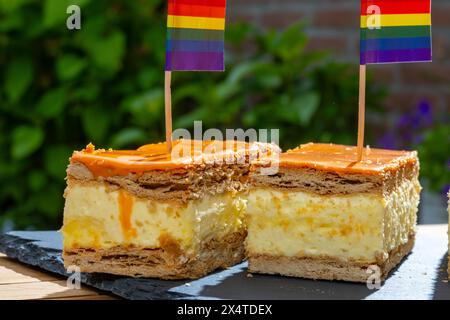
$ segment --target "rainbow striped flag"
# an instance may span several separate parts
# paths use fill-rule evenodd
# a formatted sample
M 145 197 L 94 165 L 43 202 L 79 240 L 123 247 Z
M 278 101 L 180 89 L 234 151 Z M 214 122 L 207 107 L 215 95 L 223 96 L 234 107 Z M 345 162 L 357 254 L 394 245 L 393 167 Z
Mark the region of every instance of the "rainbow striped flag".
M 168 0 L 168 7 L 167 31 L 166 50 L 166 71 L 224 71 L 224 37 L 226 6 L 226 0 Z
M 361 0 L 361 29 L 360 52 L 360 65 L 370 64 L 404 62 L 427 62 L 432 60 L 431 29 L 431 0 Z

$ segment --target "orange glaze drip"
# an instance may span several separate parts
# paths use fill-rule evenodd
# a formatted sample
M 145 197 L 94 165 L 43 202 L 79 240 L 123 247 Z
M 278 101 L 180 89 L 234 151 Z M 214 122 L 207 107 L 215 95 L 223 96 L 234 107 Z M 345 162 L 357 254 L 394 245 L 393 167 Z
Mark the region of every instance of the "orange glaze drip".
M 77 162 L 84 163 L 95 177 L 104 177 L 126 175 L 131 173 L 140 174 L 147 171 L 156 170 L 168 170 L 186 168 L 195 164 L 203 161 L 227 157 L 233 157 L 239 153 L 246 154 L 255 149 L 250 144 L 242 142 L 206 141 L 182 140 L 177 140 L 173 142 L 173 149 L 175 153 L 169 154 L 165 143 L 151 144 L 145 145 L 135 150 L 95 150 L 91 144 L 81 151 L 75 151 L 71 158 L 71 163 Z M 174 154 L 176 158 L 172 158 Z
M 131 221 L 131 217 L 133 206 L 133 199 L 124 189 L 120 189 L 118 194 L 119 214 L 119 218 L 121 225 L 122 231 L 126 240 L 130 240 L 131 238 L 136 237 L 136 229 L 132 227 Z
M 94 152 L 95 150 L 95 146 L 91 143 L 90 143 L 86 146 L 85 151 L 85 152 L 90 154 Z
M 309 143 L 288 151 L 280 156 L 279 167 L 304 168 L 311 168 L 326 171 L 345 173 L 378 174 L 386 171 L 395 170 L 400 166 L 416 163 L 417 159 L 417 153 L 415 152 L 367 148 L 363 149 L 363 160 L 360 162 L 356 162 L 357 156 L 357 148 L 352 146 L 339 145 L 333 144 L 317 144 Z

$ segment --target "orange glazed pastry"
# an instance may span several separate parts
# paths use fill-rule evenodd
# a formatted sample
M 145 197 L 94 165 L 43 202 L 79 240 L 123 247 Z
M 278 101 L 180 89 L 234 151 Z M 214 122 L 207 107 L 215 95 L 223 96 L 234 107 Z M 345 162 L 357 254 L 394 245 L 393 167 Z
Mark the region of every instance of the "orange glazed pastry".
M 250 272 L 274 274 L 315 279 L 339 280 L 365 282 L 373 272 L 379 272 L 381 280 L 411 251 L 414 242 L 416 219 L 421 188 L 418 180 L 419 164 L 416 152 L 398 151 L 365 148 L 362 162 L 355 164 L 356 148 L 342 145 L 309 143 L 279 155 L 279 174 L 268 176 L 253 174 L 253 186 L 249 193 L 246 213 L 248 233 L 246 248 Z M 256 163 L 254 168 L 264 166 Z
M 247 231 L 243 221 L 245 202 L 242 195 L 249 187 L 250 160 L 262 152 L 272 151 L 278 153 L 277 147 L 267 144 L 234 142 L 177 140 L 173 142 L 173 152 L 167 153 L 165 143 L 146 145 L 136 150 L 95 150 L 91 144 L 85 150 L 73 152 L 67 171 L 67 186 L 65 194 L 64 224 L 62 230 L 64 241 L 63 255 L 65 266 L 76 265 L 84 272 L 100 272 L 139 277 L 156 277 L 166 279 L 198 278 L 218 268 L 225 268 L 240 262 L 244 257 L 244 239 Z

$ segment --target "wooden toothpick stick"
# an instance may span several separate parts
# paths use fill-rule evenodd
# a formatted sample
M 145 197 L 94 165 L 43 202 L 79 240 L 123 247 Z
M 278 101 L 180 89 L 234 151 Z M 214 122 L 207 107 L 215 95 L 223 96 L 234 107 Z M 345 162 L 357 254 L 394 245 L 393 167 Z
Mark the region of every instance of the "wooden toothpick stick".
M 171 71 L 165 71 L 165 117 L 166 139 L 166 144 L 168 153 L 171 153 L 172 149 L 172 114 L 171 91 Z
M 357 152 L 357 161 L 359 162 L 362 160 L 364 143 L 365 118 L 365 107 L 366 85 L 366 65 L 360 65 L 359 96 L 359 106 L 358 125 L 358 129 Z

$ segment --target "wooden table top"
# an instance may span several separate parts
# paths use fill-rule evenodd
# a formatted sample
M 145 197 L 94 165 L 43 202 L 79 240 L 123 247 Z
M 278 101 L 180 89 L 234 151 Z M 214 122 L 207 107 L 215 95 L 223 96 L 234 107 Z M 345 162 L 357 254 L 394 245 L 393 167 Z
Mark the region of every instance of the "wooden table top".
M 110 300 L 117 299 L 117 297 L 105 294 L 82 285 L 80 289 L 69 289 L 66 285 L 67 279 L 40 270 L 23 264 L 11 259 L 0 253 L 0 300 L 21 300 L 34 299 L 57 300 L 75 300 L 79 299 L 86 300 Z

